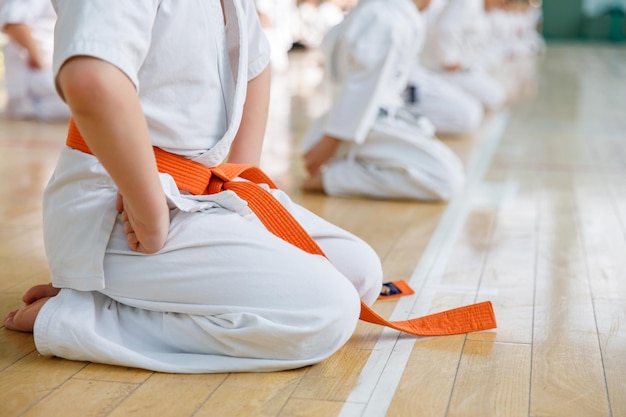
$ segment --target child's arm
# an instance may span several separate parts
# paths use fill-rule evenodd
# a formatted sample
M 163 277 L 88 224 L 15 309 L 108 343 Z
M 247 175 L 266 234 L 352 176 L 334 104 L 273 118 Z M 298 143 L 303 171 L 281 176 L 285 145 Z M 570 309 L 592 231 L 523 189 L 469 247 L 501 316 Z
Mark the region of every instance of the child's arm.
M 111 176 L 119 188 L 118 210 L 123 211 L 124 227 L 130 248 L 139 252 L 153 253 L 159 250 L 165 243 L 169 229 L 169 211 L 166 200 L 159 178 L 146 121 L 133 84 L 118 68 L 104 61 L 95 58 L 80 56 L 69 59 L 58 72 L 58 83 L 63 96 L 71 109 L 75 121 L 88 146 Z
M 231 146 L 228 162 L 233 163 L 259 165 L 268 116 L 271 72 L 269 64 L 259 75 L 248 82 L 246 100 L 244 106 L 242 118 L 239 129 Z
M 318 174 L 321 168 L 335 153 L 341 142 L 341 139 L 325 134 L 322 138 L 303 155 L 305 167 L 308 173 L 313 176 Z
M 39 47 L 36 41 L 32 35 L 32 31 L 28 25 L 21 23 L 8 23 L 3 28 L 3 30 L 7 35 L 11 39 L 27 51 L 28 57 L 28 66 L 34 69 L 40 69 L 45 67 L 49 63 L 45 63 Z

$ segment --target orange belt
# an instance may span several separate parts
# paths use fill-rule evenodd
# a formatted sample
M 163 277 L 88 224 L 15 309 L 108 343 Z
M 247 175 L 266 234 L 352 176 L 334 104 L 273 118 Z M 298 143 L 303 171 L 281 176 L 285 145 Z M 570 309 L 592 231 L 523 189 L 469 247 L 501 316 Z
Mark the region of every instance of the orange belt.
M 272 188 L 277 188 L 270 178 L 256 166 L 225 163 L 213 168 L 209 168 L 199 163 L 154 147 L 154 151 L 159 172 L 171 174 L 179 189 L 195 195 L 211 194 L 226 190 L 231 190 L 248 203 L 250 208 L 270 232 L 290 243 L 312 254 L 325 255 L 313 239 L 282 205 L 265 189 L 257 184 L 265 183 Z M 390 322 L 379 315 L 362 301 L 360 319 L 364 321 L 389 327 L 404 332 L 420 336 L 434 336 L 464 333 L 496 328 L 496 321 L 491 302 L 487 301 L 405 321 Z M 66 143 L 68 147 L 87 153 L 92 154 L 75 124 L 71 118 Z M 237 176 L 249 181 L 233 181 Z

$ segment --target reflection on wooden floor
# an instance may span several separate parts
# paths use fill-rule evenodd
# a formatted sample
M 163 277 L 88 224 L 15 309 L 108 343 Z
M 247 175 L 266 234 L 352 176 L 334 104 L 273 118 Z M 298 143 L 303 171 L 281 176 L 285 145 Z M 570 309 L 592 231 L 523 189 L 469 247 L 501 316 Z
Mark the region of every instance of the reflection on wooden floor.
M 325 107 L 325 96 L 316 92 L 310 81 L 319 75 L 307 62 L 312 56 L 294 53 L 290 73 L 276 77 L 263 167 L 303 205 L 369 241 L 383 259 L 386 280 L 406 279 L 414 286 L 417 295 L 375 304 L 375 309 L 388 318 L 407 318 L 487 299 L 493 301 L 499 325 L 494 331 L 438 338 L 409 338 L 362 322 L 347 345 L 323 363 L 294 371 L 260 374 L 172 375 L 42 357 L 35 352 L 32 336 L 0 329 L 0 416 L 278 416 L 282 417 L 375 416 L 473 416 L 626 417 L 626 140 L 626 48 L 613 46 L 552 44 L 539 64 L 536 94 L 513 105 L 508 111 L 492 115 L 476 136 L 445 139 L 465 160 L 470 181 L 463 193 L 446 205 L 342 199 L 299 193 L 297 184 L 304 174 L 298 158 L 298 142 L 309 120 Z M 19 307 L 21 294 L 32 285 L 49 281 L 41 234 L 41 192 L 53 169 L 66 126 L 0 120 L 0 314 Z

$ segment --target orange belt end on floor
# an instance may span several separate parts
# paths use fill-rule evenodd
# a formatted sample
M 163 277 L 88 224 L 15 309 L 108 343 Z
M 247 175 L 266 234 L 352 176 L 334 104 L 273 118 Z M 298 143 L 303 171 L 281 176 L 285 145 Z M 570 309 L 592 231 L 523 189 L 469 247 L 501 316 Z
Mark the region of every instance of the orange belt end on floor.
M 493 304 L 489 301 L 479 303 L 460 307 L 429 315 L 404 321 L 397 321 L 391 322 L 382 318 L 369 307 L 362 303 L 361 318 L 362 320 L 376 324 L 383 325 L 407 333 L 419 336 L 437 336 L 459 334 L 492 329 L 497 327 L 495 316 L 492 305 Z
M 210 168 L 178 155 L 172 154 L 155 147 L 154 151 L 159 172 L 171 174 L 179 189 L 195 194 L 211 194 L 226 190 L 232 190 L 241 198 L 247 201 L 250 208 L 271 233 L 296 246 L 310 253 L 325 256 L 322 250 L 308 233 L 278 201 L 274 198 L 272 194 L 258 184 L 266 184 L 272 188 L 276 188 L 273 182 L 256 166 L 225 164 Z M 496 328 L 496 321 L 491 302 L 483 302 L 405 321 L 390 322 L 379 315 L 362 301 L 360 319 L 375 324 L 386 326 L 400 331 L 419 336 L 435 336 L 465 333 Z M 73 119 L 71 118 L 66 141 L 66 146 L 86 153 L 93 154 L 79 131 Z M 249 181 L 232 181 L 239 177 Z M 413 291 L 406 285 L 407 291 Z

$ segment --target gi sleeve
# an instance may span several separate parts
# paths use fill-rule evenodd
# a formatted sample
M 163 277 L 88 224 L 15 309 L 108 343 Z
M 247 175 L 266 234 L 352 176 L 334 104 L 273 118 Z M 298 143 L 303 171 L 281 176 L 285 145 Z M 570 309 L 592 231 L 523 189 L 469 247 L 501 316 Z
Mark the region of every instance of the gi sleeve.
M 398 50 L 404 43 L 401 30 L 397 30 L 393 22 L 382 14 L 375 12 L 359 16 L 360 20 L 347 27 L 343 34 L 339 34 L 336 43 L 327 62 L 331 71 L 338 74 L 338 87 L 333 104 L 327 114 L 323 128 L 324 133 L 345 140 L 362 143 L 376 120 L 381 104 L 382 91 L 385 87 L 385 81 L 392 77 L 394 67 L 399 55 Z M 343 64 L 346 68 L 331 68 Z
M 38 8 L 37 5 L 39 2 L 35 0 L 2 0 L 0 3 L 0 29 L 9 24 L 16 24 L 20 23 L 27 24 L 32 20 L 32 11 Z
M 467 13 L 465 0 L 461 2 L 450 2 L 441 14 L 436 26 L 436 38 L 438 57 L 442 66 L 450 66 L 462 63 L 463 59 L 463 54 L 462 49 L 464 44 L 463 35 L 465 21 Z
M 242 3 L 245 11 L 248 34 L 248 80 L 255 78 L 266 68 L 270 61 L 270 46 L 264 31 L 261 26 L 256 6 L 253 0 L 243 0 Z
M 55 79 L 62 65 L 71 57 L 83 55 L 101 59 L 114 65 L 124 72 L 138 89 L 138 72 L 149 50 L 152 28 L 159 4 L 159 0 L 93 0 L 87 1 L 65 0 L 52 0 L 58 17 L 55 33 L 55 44 L 53 62 L 53 71 Z

